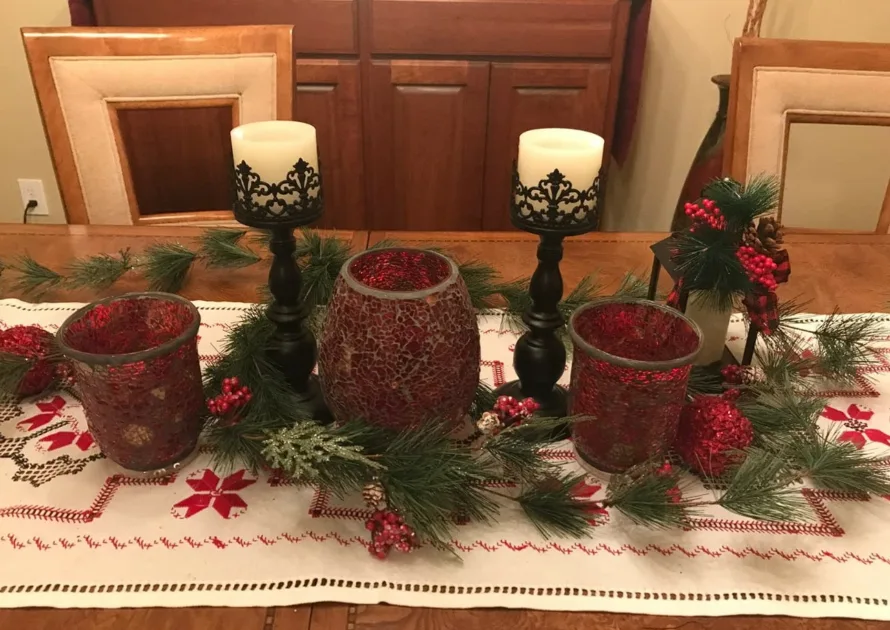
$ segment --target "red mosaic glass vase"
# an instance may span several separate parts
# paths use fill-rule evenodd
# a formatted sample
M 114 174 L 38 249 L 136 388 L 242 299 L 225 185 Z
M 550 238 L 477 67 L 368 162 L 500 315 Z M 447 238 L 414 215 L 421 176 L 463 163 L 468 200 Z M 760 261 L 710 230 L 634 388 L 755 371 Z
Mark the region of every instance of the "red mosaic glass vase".
M 574 346 L 571 380 L 570 414 L 590 417 L 573 425 L 573 439 L 578 455 L 597 469 L 609 473 L 622 472 L 649 459 L 664 455 L 674 442 L 692 364 L 701 347 L 701 334 L 696 324 L 674 309 L 648 300 L 609 298 L 592 302 L 578 309 L 571 317 L 569 327 Z
M 97 444 L 107 457 L 127 470 L 154 475 L 163 475 L 177 470 L 195 451 L 205 415 L 205 407 L 197 344 L 200 315 L 192 303 L 178 296 L 160 293 L 125 294 L 97 302 L 80 309 L 65 321 L 57 336 L 60 349 L 72 361 L 76 386 L 79 391 L 89 428 Z
M 395 248 L 367 251 L 352 257 L 344 266 L 336 282 L 319 345 L 319 374 L 324 397 L 337 420 L 357 419 L 394 429 L 414 428 L 432 420 L 458 423 L 470 408 L 479 381 L 480 369 L 480 340 L 475 311 L 455 263 L 439 253 L 414 249 Z

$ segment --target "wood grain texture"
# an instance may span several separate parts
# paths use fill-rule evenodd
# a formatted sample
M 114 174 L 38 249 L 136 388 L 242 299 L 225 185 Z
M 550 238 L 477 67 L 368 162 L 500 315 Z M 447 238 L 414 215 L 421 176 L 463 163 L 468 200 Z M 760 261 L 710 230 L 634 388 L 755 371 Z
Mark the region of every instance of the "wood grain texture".
M 62 270 L 72 259 L 102 253 L 113 253 L 127 247 L 136 255 L 155 242 L 180 242 L 188 247 L 197 248 L 195 240 L 204 230 L 198 227 L 128 226 L 25 226 L 0 224 L 0 250 L 4 261 L 27 252 L 42 264 L 56 270 Z M 197 264 L 182 292 L 188 299 L 253 302 L 258 301 L 257 288 L 267 282 L 269 264 L 261 263 L 243 269 L 229 270 L 208 270 Z M 130 273 L 106 292 L 100 294 L 88 289 L 52 291 L 40 298 L 45 301 L 73 301 L 88 302 L 100 297 L 146 290 L 145 282 L 138 273 Z M 360 251 L 366 247 L 367 233 L 343 231 L 333 233 L 350 242 L 354 250 Z M 18 298 L 34 301 L 9 288 L 10 282 L 3 282 L 2 298 Z M 257 249 L 265 258 L 269 252 Z
M 296 85 L 294 105 L 294 119 L 314 125 L 317 131 L 325 195 L 325 212 L 318 227 L 344 229 L 360 229 L 366 226 L 364 165 L 362 143 L 363 134 L 359 62 L 352 60 L 331 60 L 299 59 L 295 63 Z
M 133 27 L 176 26 L 268 25 L 291 24 L 294 28 L 294 51 L 298 53 L 323 53 L 348 54 L 357 52 L 357 40 L 355 32 L 356 0 L 222 0 L 158 0 L 92 0 L 99 26 Z
M 165 107 L 149 108 L 116 107 L 116 115 L 126 162 L 125 174 L 131 177 L 136 224 L 144 216 L 227 209 L 231 207 L 231 140 L 235 103 L 231 102 L 226 105 L 178 106 L 172 103 Z
M 756 627 L 760 630 L 888 630 L 890 623 L 833 619 L 806 619 L 782 617 L 743 616 L 729 617 L 681 617 L 596 613 L 487 609 L 460 610 L 409 608 L 384 605 L 371 606 L 359 606 L 354 630 L 597 630 L 706 630 L 749 630 Z M 322 630 L 346 630 L 346 626 L 326 627 Z
M 748 155 L 751 141 L 755 75 L 756 69 L 764 67 L 781 68 L 813 68 L 829 72 L 834 70 L 890 72 L 890 44 L 810 41 L 751 38 L 740 38 L 735 40 L 726 135 L 724 141 L 724 172 L 742 182 L 748 178 Z M 785 120 L 784 154 L 781 158 L 783 180 L 788 151 L 788 136 L 791 123 L 796 122 L 835 124 L 890 124 L 890 104 L 887 111 L 864 116 L 829 112 L 790 113 Z M 890 223 L 890 214 L 884 216 L 888 206 L 885 202 L 874 233 L 886 234 Z M 807 104 L 797 99 L 794 105 L 795 109 L 806 109 Z
M 351 605 L 328 603 L 321 603 L 312 606 L 311 623 L 308 630 L 354 630 L 354 622 L 357 610 L 357 606 Z M 292 630 L 288 625 L 280 627 L 276 625 L 273 630 Z
M 67 221 L 71 224 L 89 224 L 87 204 L 78 174 L 78 170 L 50 60 L 55 57 L 124 57 L 183 56 L 274 53 L 277 60 L 275 94 L 278 117 L 286 120 L 292 116 L 293 89 L 292 82 L 293 70 L 292 27 L 274 26 L 245 26 L 210 28 L 153 28 L 133 29 L 27 28 L 22 30 L 26 52 L 65 209 Z M 204 138 L 191 134 L 187 137 L 194 143 L 202 142 Z M 139 134 L 138 142 L 155 142 Z M 165 182 L 154 182 L 154 186 L 162 186 Z M 105 94 L 105 98 L 113 98 L 115 94 Z
M 295 607 L 281 607 L 270 609 L 269 614 L 271 621 L 264 630 L 310 630 L 312 627 L 312 622 L 316 612 L 315 609 L 323 605 L 316 605 L 314 606 L 307 605 Z
M 528 130 L 543 127 L 564 127 L 581 129 L 602 135 L 611 132 L 611 121 L 607 121 L 607 110 L 612 68 L 609 63 L 493 63 L 491 70 L 488 135 L 485 171 L 485 189 L 483 230 L 512 230 L 509 213 L 513 161 L 517 156 L 519 134 Z
M 630 3 L 622 0 L 466 0 L 459 2 L 419 0 L 369 0 L 372 8 L 372 54 L 496 55 L 543 56 L 586 58 L 607 58 L 611 56 L 614 33 L 616 6 Z
M 370 69 L 369 102 L 365 124 L 369 139 L 370 153 L 366 155 L 369 190 L 370 225 L 376 229 L 469 230 L 482 228 L 482 213 L 489 64 L 465 61 L 395 61 L 373 61 Z
M 831 313 L 835 307 L 846 313 L 885 311 L 887 306 L 887 291 L 883 278 L 890 266 L 890 235 L 854 235 L 793 234 L 786 237 L 786 244 L 790 253 L 792 271 L 790 281 L 779 288 L 780 298 L 788 299 L 798 297 L 809 301 L 807 311 L 817 313 Z M 648 246 L 667 236 L 659 233 L 593 233 L 579 237 L 568 238 L 565 242 L 565 256 L 561 264 L 567 293 L 585 274 L 597 272 L 605 291 L 614 290 L 626 272 L 631 271 L 647 276 L 653 260 Z M 531 275 L 536 265 L 536 237 L 523 233 L 424 233 L 372 232 L 369 245 L 385 238 L 394 238 L 411 247 L 438 246 L 460 260 L 481 260 L 493 265 L 506 279 Z M 666 274 L 661 274 L 661 287 L 670 288 Z
M 182 609 L 146 608 L 142 609 L 67 609 L 10 609 L 0 610 L 0 628 L 12 630 L 60 630 L 137 630 L 264 630 L 266 612 L 264 608 L 188 608 Z M 305 630 L 296 626 L 294 630 Z

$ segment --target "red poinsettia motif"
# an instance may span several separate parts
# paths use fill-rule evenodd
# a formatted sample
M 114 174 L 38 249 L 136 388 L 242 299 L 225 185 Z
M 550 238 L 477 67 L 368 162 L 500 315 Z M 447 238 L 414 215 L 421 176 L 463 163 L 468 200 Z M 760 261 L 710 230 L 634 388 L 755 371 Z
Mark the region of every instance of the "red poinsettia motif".
M 36 415 L 18 422 L 18 428 L 29 431 L 33 431 L 42 427 L 51 422 L 56 418 L 60 416 L 62 410 L 65 406 L 66 402 L 61 396 L 55 396 L 51 401 L 45 402 L 38 402 L 36 405 L 42 413 Z
M 241 515 L 247 507 L 246 503 L 237 492 L 256 483 L 256 479 L 244 479 L 246 470 L 240 470 L 221 480 L 211 469 L 206 469 L 202 472 L 196 473 L 189 477 L 186 482 L 195 492 L 195 494 L 173 505 L 173 515 L 182 518 L 190 518 L 211 506 L 225 519 L 234 518 Z M 185 509 L 185 513 L 180 516 L 177 512 L 177 508 Z
M 855 445 L 857 449 L 862 449 L 868 440 L 890 446 L 890 435 L 878 429 L 868 427 L 867 423 L 872 417 L 874 412 L 866 407 L 851 404 L 845 412 L 839 409 L 828 406 L 822 411 L 822 416 L 832 421 L 841 422 L 850 430 L 842 432 L 838 441 L 848 441 Z
M 588 484 L 585 480 L 581 480 L 571 489 L 571 494 L 575 499 L 585 503 L 585 511 L 589 515 L 587 519 L 592 525 L 601 524 L 608 516 L 608 511 L 597 501 L 590 501 L 591 497 L 601 490 L 602 486 Z
M 60 431 L 42 437 L 39 442 L 45 446 L 47 453 L 67 446 L 74 445 L 82 451 L 86 451 L 93 446 L 94 440 L 90 432 Z

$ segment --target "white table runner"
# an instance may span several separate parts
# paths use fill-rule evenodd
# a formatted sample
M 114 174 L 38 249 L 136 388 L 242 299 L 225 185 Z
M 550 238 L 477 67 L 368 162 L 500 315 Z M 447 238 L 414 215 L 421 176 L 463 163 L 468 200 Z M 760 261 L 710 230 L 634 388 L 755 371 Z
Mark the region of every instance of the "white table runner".
M 442 607 L 503 607 L 691 615 L 772 614 L 890 619 L 890 500 L 871 500 L 810 489 L 802 490 L 813 509 L 815 521 L 807 525 L 757 523 L 716 508 L 685 530 L 657 531 L 635 526 L 616 512 L 586 540 L 545 540 L 511 507 L 505 507 L 500 527 L 462 526 L 454 543 L 462 562 L 426 548 L 409 555 L 394 553 L 383 563 L 367 554 L 366 512 L 360 498 L 345 504 L 313 489 L 241 470 L 212 470 L 205 452 L 175 479 L 142 482 L 119 476 L 93 443 L 76 399 L 52 395 L 0 409 L 0 607 L 267 606 L 332 601 Z M 882 363 L 853 389 L 830 391 L 833 422 L 858 435 L 866 448 L 890 454 L 890 360 L 890 316 L 887 342 L 882 342 Z M 517 336 L 501 329 L 498 316 L 481 317 L 484 378 L 495 385 L 512 377 L 512 348 Z M 53 331 L 79 304 L 30 304 L 4 299 L 0 303 L 0 327 L 35 323 Z M 204 359 L 216 354 L 227 326 L 237 320 L 247 304 L 197 302 L 203 318 L 199 350 Z M 548 456 L 575 468 L 571 443 L 558 443 Z M 743 343 L 742 320 L 735 318 L 730 331 L 732 344 Z

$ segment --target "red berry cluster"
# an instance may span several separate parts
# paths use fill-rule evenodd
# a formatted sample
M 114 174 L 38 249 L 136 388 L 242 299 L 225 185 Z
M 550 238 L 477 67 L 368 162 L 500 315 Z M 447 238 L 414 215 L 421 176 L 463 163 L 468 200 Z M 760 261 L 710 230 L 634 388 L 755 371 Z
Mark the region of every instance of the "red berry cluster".
M 692 225 L 689 232 L 694 232 L 699 228 L 706 225 L 715 230 L 724 230 L 726 227 L 726 221 L 720 209 L 717 207 L 715 202 L 709 199 L 703 199 L 701 205 L 690 203 L 685 203 L 685 214 L 692 219 Z
M 245 406 L 252 398 L 252 394 L 250 390 L 247 386 L 241 386 L 237 377 L 232 377 L 223 379 L 222 392 L 219 396 L 212 398 L 207 401 L 208 408 L 213 415 L 221 417 L 225 416 L 232 412 Z
M 536 402 L 533 398 L 527 398 L 521 401 L 517 401 L 513 396 L 500 396 L 497 400 L 493 409 L 497 414 L 504 425 L 508 425 L 512 423 L 519 422 L 529 417 L 540 409 L 540 404 Z
M 744 383 L 746 368 L 740 365 L 732 364 L 726 366 L 721 370 L 721 374 L 725 382 L 732 384 L 740 384 Z
M 753 247 L 747 246 L 741 246 L 737 251 L 737 256 L 751 281 L 762 285 L 768 290 L 775 290 L 777 283 L 772 272 L 776 271 L 777 265 L 773 259 L 766 255 L 757 253 Z
M 366 527 L 372 534 L 372 543 L 369 549 L 370 554 L 380 559 L 385 559 L 393 547 L 404 553 L 408 553 L 417 547 L 416 535 L 413 529 L 405 523 L 403 518 L 395 512 L 390 510 L 382 511 L 378 509 L 366 523 Z

